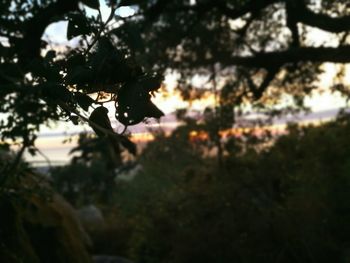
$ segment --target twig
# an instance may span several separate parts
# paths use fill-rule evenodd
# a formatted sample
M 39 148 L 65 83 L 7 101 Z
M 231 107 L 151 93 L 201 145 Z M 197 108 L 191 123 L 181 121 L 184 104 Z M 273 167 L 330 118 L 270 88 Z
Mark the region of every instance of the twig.
M 50 170 L 52 170 L 52 164 L 50 160 L 39 148 L 35 147 L 35 149 L 45 160 L 49 166 Z
M 96 43 L 99 39 L 103 31 L 109 22 L 113 19 L 116 8 L 112 6 L 110 14 L 107 20 L 103 23 L 102 23 L 100 28 L 92 42 L 88 46 L 84 54 L 87 55 L 90 51 L 91 49 Z M 102 19 L 101 12 L 99 9 L 99 13 L 102 21 Z

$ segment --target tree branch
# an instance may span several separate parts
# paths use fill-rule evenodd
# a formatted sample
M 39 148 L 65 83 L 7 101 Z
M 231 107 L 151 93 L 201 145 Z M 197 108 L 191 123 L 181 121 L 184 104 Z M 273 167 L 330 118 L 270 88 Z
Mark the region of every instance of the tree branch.
M 323 62 L 346 63 L 350 63 L 350 46 L 348 45 L 332 48 L 334 47 L 307 47 L 291 48 L 285 51 L 281 51 L 258 53 L 253 56 L 231 56 L 224 54 L 216 56 L 215 61 L 208 60 L 208 64 L 211 63 L 215 63 L 219 62 L 226 66 L 238 65 L 243 66 L 254 68 L 263 68 L 268 69 L 272 67 L 277 68 L 289 63 L 306 62 Z
M 297 2 L 296 0 L 286 0 L 286 13 L 287 17 L 286 21 L 287 26 L 290 30 L 292 34 L 292 45 L 293 47 L 297 47 L 300 46 L 299 35 L 296 17 L 298 13 L 298 9 Z
M 256 85 L 248 74 L 244 74 L 248 85 L 250 90 L 253 94 L 255 100 L 256 100 L 260 99 L 263 94 L 271 82 L 275 77 L 278 72 L 279 72 L 279 68 L 270 68 L 261 84 L 258 86 Z
M 298 10 L 296 17 L 297 20 L 302 23 L 309 26 L 314 27 L 330 32 L 334 33 L 338 33 L 350 30 L 350 16 L 336 17 L 331 17 L 327 15 L 314 13 L 304 6 L 305 7 L 299 7 Z
M 218 1 L 215 5 L 224 15 L 232 19 L 237 19 L 248 13 L 256 12 L 263 9 L 272 4 L 280 2 L 287 2 L 288 8 L 291 4 L 295 6 L 293 14 L 293 24 L 299 22 L 309 26 L 318 28 L 327 31 L 334 33 L 338 33 L 350 30 L 350 16 L 336 17 L 332 17 L 325 14 L 315 13 L 308 9 L 305 5 L 304 1 L 296 0 L 257 0 L 253 1 L 249 1 L 241 7 L 233 9 L 227 6 L 224 1 Z M 295 35 L 295 27 L 292 30 L 293 35 Z

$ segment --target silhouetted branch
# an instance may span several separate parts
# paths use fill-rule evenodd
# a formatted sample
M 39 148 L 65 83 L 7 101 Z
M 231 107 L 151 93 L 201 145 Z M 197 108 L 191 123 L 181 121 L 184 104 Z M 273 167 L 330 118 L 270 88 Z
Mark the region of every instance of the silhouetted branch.
M 299 35 L 297 23 L 298 22 L 297 20 L 298 8 L 297 1 L 293 0 L 286 0 L 286 7 L 287 23 L 286 23 L 292 34 L 292 45 L 293 47 L 297 47 L 300 46 Z
M 297 16 L 296 17 L 298 21 L 304 24 L 309 26 L 314 27 L 330 32 L 335 33 L 339 33 L 341 32 L 350 30 L 350 16 L 336 17 L 332 17 L 325 14 L 321 14 L 315 13 L 305 7 L 303 8 L 298 8 Z
M 264 79 L 260 85 L 258 86 L 254 83 L 250 76 L 246 74 L 245 77 L 250 90 L 253 93 L 254 99 L 259 100 L 271 82 L 275 77 L 278 72 L 279 72 L 279 68 L 270 68 L 267 73 Z
M 232 19 L 236 19 L 241 17 L 246 14 L 256 12 L 263 9 L 272 4 L 277 3 L 281 3 L 285 2 L 287 6 L 288 5 L 294 5 L 293 19 L 293 24 L 296 24 L 296 22 L 300 22 L 304 24 L 312 27 L 316 27 L 320 29 L 334 33 L 338 33 L 350 30 L 350 16 L 334 17 L 324 14 L 317 13 L 313 12 L 306 7 L 304 1 L 296 0 L 250 0 L 240 7 L 236 8 L 230 8 L 226 5 L 225 1 L 217 1 L 215 5 L 223 14 Z M 293 35 L 295 35 L 295 27 L 292 30 Z
M 261 52 L 256 54 L 252 56 L 231 56 L 227 54 L 218 55 L 215 59 L 215 62 L 219 62 L 226 66 L 238 65 L 243 66 L 254 68 L 263 68 L 268 69 L 272 67 L 277 68 L 289 63 L 306 62 L 323 62 L 346 63 L 350 62 L 350 46 L 349 45 L 332 48 L 334 47 L 307 47 L 291 48 L 287 50 L 283 51 L 267 52 Z M 208 64 L 214 61 L 208 60 Z

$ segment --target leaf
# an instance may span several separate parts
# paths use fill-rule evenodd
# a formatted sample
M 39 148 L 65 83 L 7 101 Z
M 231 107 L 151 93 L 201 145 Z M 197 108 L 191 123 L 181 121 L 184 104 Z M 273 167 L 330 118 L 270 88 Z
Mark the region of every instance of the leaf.
M 93 9 L 94 9 L 98 10 L 100 6 L 99 1 L 100 0 L 81 0 L 82 3 L 87 6 Z
M 146 108 L 145 117 L 149 117 L 158 119 L 165 115 L 164 114 L 155 104 L 150 101 L 147 104 Z
M 146 91 L 150 92 L 154 92 L 158 90 L 161 86 L 162 80 L 163 82 L 163 77 L 158 75 L 153 75 L 151 76 L 145 76 L 141 81 L 143 87 Z
M 66 65 L 69 69 L 71 67 L 82 66 L 86 64 L 85 56 L 84 55 L 80 53 L 76 53 L 76 54 L 70 56 L 66 61 Z
M 69 115 L 69 118 L 72 122 L 74 125 L 78 125 L 79 123 L 79 117 L 75 115 L 71 115 L 70 117 Z
M 119 27 L 110 32 L 114 34 L 129 47 L 132 51 L 138 50 L 141 52 L 145 49 L 145 44 L 141 34 L 141 30 L 139 25 L 135 23 L 129 22 L 125 23 Z
M 127 126 L 136 124 L 142 121 L 145 117 L 145 112 L 146 106 L 150 96 L 142 87 L 138 82 L 134 82 L 128 84 L 124 86 L 118 94 L 117 99 L 118 105 L 116 111 L 116 116 L 117 120 Z
M 56 100 L 60 100 L 62 102 L 67 102 L 71 100 L 72 93 L 62 85 L 58 85 L 54 83 L 50 83 L 49 82 L 45 83 L 37 85 L 37 88 L 40 89 L 43 96 L 45 98 L 56 101 Z
M 92 80 L 93 76 L 92 75 L 92 70 L 86 67 L 82 66 L 76 66 L 78 67 L 70 68 L 67 70 L 67 74 L 65 78 L 65 82 L 68 84 L 75 85 L 73 84 L 82 85 L 89 84 Z
M 67 35 L 67 39 L 70 40 L 75 37 L 81 35 L 90 34 L 91 27 L 89 25 L 86 18 L 83 14 L 77 13 L 73 13 L 69 15 L 68 20 Z
M 50 50 L 46 53 L 45 58 L 45 60 L 48 61 L 53 61 L 53 60 L 56 56 L 56 51 L 52 50 Z
M 79 106 L 86 111 L 88 111 L 88 109 L 91 105 L 91 104 L 95 102 L 92 98 L 85 94 L 79 92 L 75 92 L 74 95 L 75 98 Z
M 128 83 L 122 87 L 118 94 L 117 98 L 116 119 L 122 123 L 127 126 L 136 124 L 142 121 L 147 117 L 160 118 L 165 114 L 160 110 L 151 102 L 151 98 L 150 91 L 144 88 L 144 81 L 135 81 L 131 83 Z M 153 82 L 147 87 L 152 90 L 154 89 Z

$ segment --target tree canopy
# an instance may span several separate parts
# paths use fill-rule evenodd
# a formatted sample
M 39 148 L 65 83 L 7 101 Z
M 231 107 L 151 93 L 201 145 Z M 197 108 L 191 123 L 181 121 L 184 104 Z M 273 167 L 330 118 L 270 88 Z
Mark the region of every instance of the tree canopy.
M 2 139 L 21 139 L 26 148 L 32 146 L 40 125 L 51 120 L 67 119 L 77 124 L 81 121 L 87 121 L 101 137 L 107 136 L 114 143 L 133 151 L 129 143 L 113 132 L 104 103 L 111 101 L 115 103 L 115 118 L 125 126 L 134 125 L 149 117 L 160 118 L 163 114 L 151 100 L 152 94 L 159 89 L 164 73 L 170 69 L 181 73 L 179 88 L 188 99 L 197 94 L 189 81 L 195 74 L 207 77 L 212 86 L 220 86 L 220 106 L 230 112 L 233 107 L 248 101 L 259 107 L 268 107 L 279 102 L 284 93 L 294 97 L 294 106 L 301 107 L 303 97 L 315 89 L 324 62 L 345 63 L 350 61 L 349 30 L 350 18 L 349 3 L 345 0 L 340 1 L 318 0 L 238 0 L 222 1 L 197 0 L 155 1 L 135 0 L 106 1 L 110 11 L 109 17 L 103 20 L 99 0 L 13 1 L 7 0 L 0 3 L 0 34 L 1 38 L 0 53 L 0 94 L 3 101 L 0 106 L 1 117 L 0 128 Z M 60 52 L 42 38 L 48 25 L 58 21 L 68 21 L 67 40 L 77 37 L 78 45 L 68 45 Z M 333 88 L 347 94 L 348 90 L 341 78 L 344 70 L 337 75 L 340 79 Z M 135 12 L 127 17 L 118 15 L 116 10 L 129 5 Z M 315 29 L 328 32 L 330 36 L 323 40 L 318 38 Z M 94 9 L 97 15 L 88 15 L 87 8 Z M 91 106 L 97 110 L 91 115 Z
M 67 119 L 78 125 L 80 121 L 87 121 L 102 139 L 108 139 L 110 143 L 115 145 L 116 154 L 119 155 L 119 145 L 134 153 L 134 148 L 128 139 L 114 132 L 107 114 L 109 110 L 103 105 L 107 102 L 115 102 L 115 118 L 122 124 L 127 126 L 136 124 L 149 117 L 159 118 L 164 114 L 151 101 L 152 95 L 160 86 L 163 77 L 155 72 L 148 71 L 138 63 L 127 48 L 116 45 L 108 25 L 112 21 L 119 22 L 115 12 L 123 3 L 109 3 L 111 14 L 104 22 L 100 10 L 97 16 L 87 15 L 86 6 L 99 11 L 99 1 L 41 1 L 7 1 L 1 2 L 0 33 L 1 38 L 0 51 L 0 92 L 2 100 L 0 111 L 2 115 L 0 125 L 1 139 L 22 140 L 23 149 L 28 148 L 35 153 L 34 142 L 36 138 L 36 134 L 41 125 L 53 120 Z M 67 32 L 67 40 L 79 37 L 79 44 L 74 46 L 66 44 L 61 53 L 42 38 L 47 27 L 52 23 L 58 21 L 68 21 Z M 91 107 L 95 108 L 91 114 Z
M 300 107 L 300 101 L 315 88 L 322 69 L 321 64 L 325 62 L 340 63 L 348 63 L 350 59 L 348 55 L 350 47 L 348 38 L 350 14 L 348 1 L 306 0 L 243 0 L 215 1 L 201 0 L 165 1 L 151 1 L 129 1 L 140 9 L 137 15 L 128 19 L 136 24 L 145 45 L 138 49 L 139 55 L 156 68 L 168 68 L 178 70 L 185 76 L 192 76 L 196 74 L 210 75 L 214 72 L 225 83 L 224 96 L 231 99 L 231 103 L 238 104 L 242 101 L 256 101 L 265 96 L 273 100 L 282 94 L 289 94 L 295 98 L 296 105 Z M 334 88 L 346 94 L 348 89 L 340 78 Z M 188 90 L 182 85 L 188 95 Z M 125 25 L 126 29 L 131 27 Z

